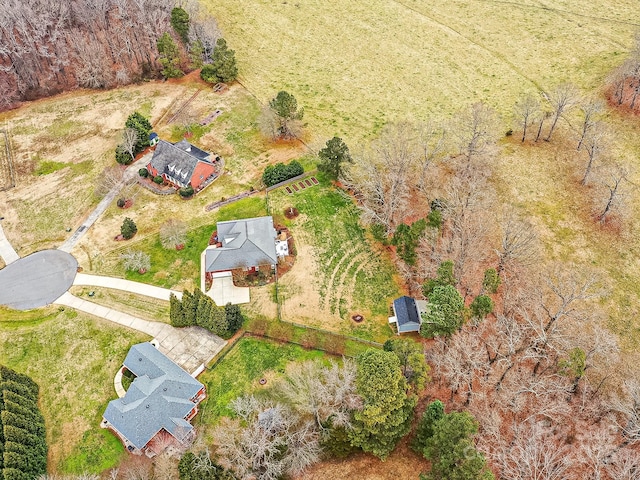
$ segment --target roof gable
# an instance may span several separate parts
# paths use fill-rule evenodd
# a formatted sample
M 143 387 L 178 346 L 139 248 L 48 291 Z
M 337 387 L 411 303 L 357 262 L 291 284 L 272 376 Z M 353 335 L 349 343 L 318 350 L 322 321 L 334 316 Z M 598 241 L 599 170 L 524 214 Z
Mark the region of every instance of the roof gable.
M 273 265 L 277 263 L 277 256 L 275 246 L 276 233 L 273 224 L 273 220 L 271 216 L 219 222 L 217 226 L 218 241 L 223 245 L 217 248 L 207 248 L 205 255 L 205 271 L 220 271 L 249 266 L 256 266 L 266 264 Z
M 104 414 L 105 419 L 137 448 L 142 448 L 163 428 L 179 439 L 191 430 L 191 425 L 185 421 L 180 421 L 191 412 L 195 405 L 191 400 L 203 388 L 202 384 L 160 352 L 148 342 L 132 346 L 125 360 L 125 366 L 137 376 L 123 398 L 111 401 Z
M 407 296 L 403 296 L 393 301 L 393 305 L 395 314 L 397 321 L 397 326 L 400 333 L 412 331 L 418 331 L 420 328 L 421 320 L 415 300 L 412 298 Z

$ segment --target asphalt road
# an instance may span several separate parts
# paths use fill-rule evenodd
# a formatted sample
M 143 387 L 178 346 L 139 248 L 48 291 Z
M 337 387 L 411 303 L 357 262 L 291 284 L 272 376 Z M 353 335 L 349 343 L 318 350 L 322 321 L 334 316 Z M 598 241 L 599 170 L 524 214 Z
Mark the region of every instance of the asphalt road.
M 43 250 L 19 259 L 9 264 L 0 271 L 0 305 L 5 305 L 16 310 L 27 310 L 44 306 L 52 303 L 69 289 L 73 282 L 76 275 L 78 264 L 76 259 L 68 253 L 57 250 Z

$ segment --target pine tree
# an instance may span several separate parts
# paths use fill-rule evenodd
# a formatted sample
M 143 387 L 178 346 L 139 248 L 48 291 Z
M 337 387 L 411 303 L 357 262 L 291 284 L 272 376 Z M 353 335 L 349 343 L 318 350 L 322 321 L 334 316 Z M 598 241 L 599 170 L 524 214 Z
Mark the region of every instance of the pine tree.
M 351 444 L 373 454 L 382 459 L 386 459 L 401 438 L 408 433 L 413 412 L 416 402 L 416 397 L 407 395 L 406 381 L 402 374 L 398 357 L 393 353 L 379 350 L 369 349 L 357 356 L 357 374 L 356 379 L 357 393 L 362 397 L 364 404 L 362 410 L 354 413 L 353 427 L 349 434 Z
M 157 41 L 157 47 L 160 57 L 159 61 L 163 68 L 162 71 L 162 75 L 166 78 L 175 78 L 180 77 L 184 74 L 179 67 L 180 57 L 179 50 L 170 34 L 165 32 Z
M 175 327 L 180 327 L 185 326 L 182 309 L 182 302 L 171 292 L 169 302 L 170 300 L 170 324 Z
M 431 462 L 431 471 L 421 476 L 422 480 L 493 480 L 494 476 L 488 469 L 485 458 L 482 453 L 477 451 L 472 438 L 478 433 L 478 424 L 474 417 L 467 412 L 453 412 L 444 416 L 433 425 L 433 434 L 426 440 L 423 452 L 424 456 Z
M 320 171 L 324 172 L 333 179 L 337 179 L 342 176 L 344 163 L 353 163 L 348 147 L 341 138 L 335 136 L 326 142 L 326 146 L 318 152 L 318 156 L 320 160 L 318 167 Z
M 445 415 L 444 404 L 439 400 L 435 400 L 429 404 L 422 417 L 417 427 L 415 437 L 411 445 L 413 449 L 419 452 L 423 451 L 428 440 L 433 436 L 435 425 Z

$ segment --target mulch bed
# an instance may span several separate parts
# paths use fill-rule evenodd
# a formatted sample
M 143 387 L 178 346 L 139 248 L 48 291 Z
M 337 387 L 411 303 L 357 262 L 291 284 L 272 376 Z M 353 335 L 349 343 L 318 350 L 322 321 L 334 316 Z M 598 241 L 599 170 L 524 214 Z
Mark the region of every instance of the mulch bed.
M 363 321 L 364 319 L 364 317 L 363 316 L 359 314 L 356 314 L 351 317 L 354 322 L 359 323 Z
M 287 219 L 292 219 L 298 216 L 299 215 L 299 211 L 296 208 L 292 207 L 288 207 L 284 210 L 284 214 Z

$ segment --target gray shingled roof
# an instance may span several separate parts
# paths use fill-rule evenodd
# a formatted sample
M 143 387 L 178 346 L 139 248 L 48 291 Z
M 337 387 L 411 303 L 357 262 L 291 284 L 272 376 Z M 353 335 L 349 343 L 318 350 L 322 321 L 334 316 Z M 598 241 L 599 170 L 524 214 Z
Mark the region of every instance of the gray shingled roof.
M 156 169 L 159 175 L 164 174 L 184 184 L 188 184 L 199 161 L 210 163 L 209 158 L 210 154 L 192 145 L 185 140 L 172 144 L 164 140 L 159 140 L 150 163 L 152 167 Z
M 105 419 L 137 448 L 141 449 L 163 428 L 180 441 L 194 428 L 184 419 L 195 405 L 191 400 L 204 386 L 148 342 L 132 346 L 123 364 L 137 376 L 130 386 L 124 397 L 110 402 L 104 414 Z
M 271 216 L 218 222 L 217 227 L 218 240 L 223 246 L 216 248 L 207 248 L 205 255 L 205 271 L 223 271 L 241 267 L 277 264 L 277 256 L 275 246 L 276 231 L 273 226 L 273 220 Z
M 393 301 L 393 305 L 395 314 L 397 321 L 398 332 L 400 333 L 411 332 L 420 330 L 420 315 L 414 299 L 407 296 L 403 296 Z

